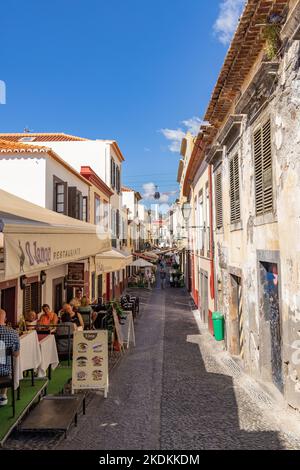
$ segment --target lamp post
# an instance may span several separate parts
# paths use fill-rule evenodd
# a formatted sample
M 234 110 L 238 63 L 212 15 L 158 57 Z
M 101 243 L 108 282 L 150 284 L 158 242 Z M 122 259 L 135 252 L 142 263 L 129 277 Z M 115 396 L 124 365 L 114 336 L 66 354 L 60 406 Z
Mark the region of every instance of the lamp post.
M 181 212 L 182 210 L 182 215 L 187 225 L 191 215 L 192 209 L 192 208 L 189 202 L 185 202 L 182 206 Z

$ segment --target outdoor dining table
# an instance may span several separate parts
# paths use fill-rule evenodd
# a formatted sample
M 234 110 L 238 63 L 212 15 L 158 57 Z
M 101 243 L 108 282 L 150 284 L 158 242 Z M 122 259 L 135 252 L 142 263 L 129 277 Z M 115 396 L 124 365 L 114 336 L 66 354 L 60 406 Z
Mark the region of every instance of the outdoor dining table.
M 46 335 L 39 335 L 39 344 L 41 355 L 41 359 L 40 363 L 38 367 L 38 377 L 45 377 L 49 366 L 54 369 L 58 366 L 59 362 L 55 338 L 55 336 L 51 334 Z
M 38 369 L 38 368 L 41 363 L 41 350 L 38 339 L 38 336 L 35 330 L 28 332 L 24 333 L 20 338 L 20 353 L 15 359 L 15 374 L 14 379 L 15 385 L 15 389 L 18 389 L 19 385 L 19 381 L 23 378 L 23 372 L 25 371 Z

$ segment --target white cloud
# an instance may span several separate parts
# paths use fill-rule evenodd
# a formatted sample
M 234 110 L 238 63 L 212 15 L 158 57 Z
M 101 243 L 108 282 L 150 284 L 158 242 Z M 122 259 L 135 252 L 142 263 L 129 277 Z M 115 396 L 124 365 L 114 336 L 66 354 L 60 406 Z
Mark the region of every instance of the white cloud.
M 163 194 L 165 193 L 161 194 L 161 196 L 159 202 L 162 203 L 167 203 L 169 200 L 169 195 L 167 194 Z
M 146 147 L 144 147 L 144 151 L 146 152 L 150 152 L 152 150 L 150 148 Z
M 143 184 L 143 192 L 142 196 L 144 200 L 150 200 L 154 199 L 154 195 L 156 190 L 156 187 L 154 183 L 150 182 L 148 183 Z
M 188 130 L 193 135 L 197 135 L 199 131 L 200 127 L 204 122 L 200 118 L 196 117 L 191 118 L 181 122 L 185 128 L 181 127 L 177 129 L 168 129 L 170 128 L 161 129 L 160 131 L 164 136 L 170 143 L 168 147 L 170 151 L 176 153 L 180 152 L 181 142 L 185 135 Z
M 243 8 L 245 4 L 245 0 L 221 0 L 219 15 L 214 25 L 214 31 L 218 38 L 221 43 L 225 45 L 229 44 L 234 33 L 240 16 L 242 12 Z
M 169 202 L 170 198 L 176 196 L 179 190 L 167 192 L 163 192 L 163 193 L 158 190 L 160 193 L 160 198 L 161 199 L 157 200 L 154 199 L 154 195 L 156 191 L 156 185 L 152 182 L 147 183 L 143 184 L 143 195 L 142 193 L 143 200 L 156 202 L 159 204 L 161 204 Z
M 201 125 L 205 123 L 198 117 L 194 117 L 187 120 L 183 121 L 182 122 L 187 129 L 192 135 L 196 136 L 198 133 Z
M 176 153 L 180 151 L 181 141 L 185 135 L 184 131 L 181 129 L 174 130 L 170 129 L 161 129 L 161 133 L 165 136 L 165 138 L 171 142 L 168 147 L 171 152 L 176 152 Z

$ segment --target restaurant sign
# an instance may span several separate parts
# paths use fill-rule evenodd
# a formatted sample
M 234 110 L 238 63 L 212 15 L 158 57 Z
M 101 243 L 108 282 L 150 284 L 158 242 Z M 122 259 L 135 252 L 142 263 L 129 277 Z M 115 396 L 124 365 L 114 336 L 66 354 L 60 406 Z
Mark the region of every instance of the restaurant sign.
M 108 334 L 107 330 L 102 330 L 94 331 L 77 331 L 74 333 L 73 348 L 72 385 L 72 391 L 89 389 L 98 390 L 104 390 L 104 396 L 107 397 L 108 389 Z
M 103 249 L 107 249 L 107 241 L 99 240 L 95 234 L 60 234 L 56 233 L 50 234 L 18 234 L 6 233 L 4 239 L 4 251 L 5 273 L 5 277 L 11 277 L 29 273 L 49 267 L 71 262 L 93 255 Z

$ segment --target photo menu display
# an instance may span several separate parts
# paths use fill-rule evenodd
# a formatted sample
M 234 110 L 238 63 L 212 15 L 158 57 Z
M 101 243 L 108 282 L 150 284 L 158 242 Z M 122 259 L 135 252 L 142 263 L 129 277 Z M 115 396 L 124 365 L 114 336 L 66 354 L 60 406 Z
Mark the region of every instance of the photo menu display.
M 72 388 L 72 390 L 95 389 L 107 389 L 108 385 L 108 335 L 107 331 L 102 330 L 100 331 L 78 331 L 74 333 L 73 352 Z

